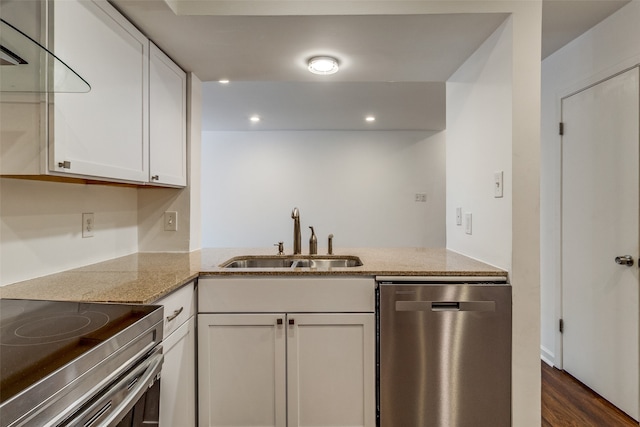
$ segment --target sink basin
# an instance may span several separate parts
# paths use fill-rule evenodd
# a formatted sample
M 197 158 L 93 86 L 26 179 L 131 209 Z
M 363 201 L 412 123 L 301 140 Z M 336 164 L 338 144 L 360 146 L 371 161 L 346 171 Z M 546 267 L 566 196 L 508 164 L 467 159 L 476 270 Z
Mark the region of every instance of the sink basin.
M 330 268 L 349 267 L 355 267 L 363 265 L 361 261 L 358 257 L 342 257 L 338 258 L 319 258 L 299 259 L 291 266 L 296 267 L 306 267 L 322 269 Z
M 288 268 L 292 266 L 294 260 L 282 257 L 253 257 L 249 258 L 237 257 L 223 263 L 220 267 L 227 268 Z
M 363 264 L 359 257 L 355 256 L 333 256 L 329 255 L 323 256 L 288 256 L 243 256 L 235 257 L 221 264 L 220 267 L 225 268 L 256 268 L 260 269 L 281 268 L 304 268 L 321 269 L 353 267 L 363 266 Z

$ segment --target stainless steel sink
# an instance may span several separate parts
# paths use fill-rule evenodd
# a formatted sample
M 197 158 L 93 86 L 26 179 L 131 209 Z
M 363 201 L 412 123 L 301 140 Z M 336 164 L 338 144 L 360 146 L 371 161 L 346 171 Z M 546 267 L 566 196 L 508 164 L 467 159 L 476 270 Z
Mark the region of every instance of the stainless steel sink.
M 253 268 L 260 269 L 283 268 L 307 268 L 318 269 L 341 268 L 356 267 L 364 265 L 358 256 L 332 256 L 328 255 L 326 256 L 243 256 L 235 257 L 221 264 L 220 267 L 225 268 Z

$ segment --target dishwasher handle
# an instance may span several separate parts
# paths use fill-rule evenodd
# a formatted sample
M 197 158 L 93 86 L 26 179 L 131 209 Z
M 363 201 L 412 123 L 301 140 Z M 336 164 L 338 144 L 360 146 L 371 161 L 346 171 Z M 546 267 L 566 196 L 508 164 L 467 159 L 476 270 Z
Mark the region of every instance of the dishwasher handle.
M 491 312 L 495 311 L 495 301 L 396 301 L 395 307 L 396 311 L 401 312 L 431 311 L 436 312 L 448 311 L 463 312 L 467 311 L 472 312 Z

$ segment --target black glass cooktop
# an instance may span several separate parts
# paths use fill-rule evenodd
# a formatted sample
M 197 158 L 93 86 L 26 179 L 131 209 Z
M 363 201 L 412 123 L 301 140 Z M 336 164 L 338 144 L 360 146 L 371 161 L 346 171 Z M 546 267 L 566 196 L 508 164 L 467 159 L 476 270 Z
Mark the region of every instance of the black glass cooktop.
M 52 301 L 0 299 L 0 404 L 29 387 L 130 326 L 157 308 L 153 306 Z

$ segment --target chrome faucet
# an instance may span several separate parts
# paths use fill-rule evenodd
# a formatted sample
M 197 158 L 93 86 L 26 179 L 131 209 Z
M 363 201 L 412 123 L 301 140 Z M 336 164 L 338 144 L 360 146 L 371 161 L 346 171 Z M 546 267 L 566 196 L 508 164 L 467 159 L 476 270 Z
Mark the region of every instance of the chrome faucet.
M 300 220 L 300 216 L 299 211 L 297 207 L 295 207 L 292 212 L 291 217 L 294 221 L 293 242 L 293 251 L 294 255 L 297 254 L 301 254 L 301 241 Z

